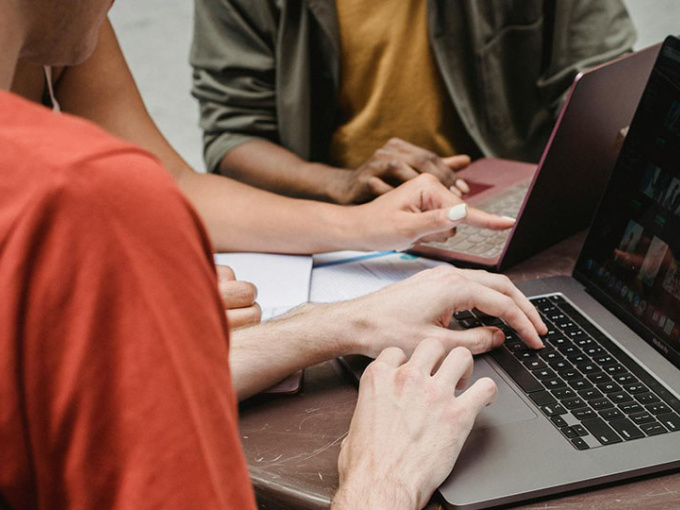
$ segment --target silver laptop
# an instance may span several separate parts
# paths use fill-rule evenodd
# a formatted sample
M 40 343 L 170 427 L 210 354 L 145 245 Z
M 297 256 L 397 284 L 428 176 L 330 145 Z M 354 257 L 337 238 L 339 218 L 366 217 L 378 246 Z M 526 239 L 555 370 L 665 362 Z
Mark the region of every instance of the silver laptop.
M 481 414 L 451 476 L 439 489 L 449 507 L 470 509 L 502 504 L 680 467 L 680 229 L 680 40 L 670 36 L 662 47 L 572 276 L 531 281 L 520 285 L 549 323 L 545 351 L 528 351 L 509 329 L 505 346 L 475 361 L 478 375 L 491 375 L 499 385 L 499 401 Z M 465 312 L 457 314 L 469 326 L 476 320 L 489 323 L 493 318 L 465 317 Z
M 481 412 L 450 477 L 440 487 L 441 496 L 449 508 L 476 509 L 522 501 L 680 467 L 680 40 L 670 36 L 662 47 L 572 276 L 536 280 L 518 285 L 540 310 L 550 331 L 544 338 L 546 349 L 532 352 L 498 319 L 470 311 L 456 312 L 452 328 L 474 327 L 480 324 L 497 325 L 506 331 L 506 341 L 502 347 L 475 360 L 475 377 L 490 376 L 499 387 L 496 403 Z
M 652 47 L 580 73 L 575 79 L 538 167 L 530 164 L 487 158 L 476 161 L 460 175 L 471 185 L 472 194 L 466 199 L 470 204 L 493 213 L 518 218 L 512 231 L 497 232 L 461 225 L 456 236 L 443 243 L 417 244 L 411 251 L 429 257 L 452 261 L 458 264 L 497 270 L 506 268 L 588 226 L 608 179 L 622 141 L 621 131 L 629 125 L 658 51 L 659 45 Z

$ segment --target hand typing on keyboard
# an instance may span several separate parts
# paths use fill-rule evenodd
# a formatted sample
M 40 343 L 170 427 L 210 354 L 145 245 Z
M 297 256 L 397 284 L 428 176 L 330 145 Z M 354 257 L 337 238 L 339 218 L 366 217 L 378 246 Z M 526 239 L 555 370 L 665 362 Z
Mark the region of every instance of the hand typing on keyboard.
M 536 349 L 544 347 L 539 336 L 548 332 L 535 308 L 507 277 L 482 271 L 463 270 L 447 266 L 442 266 L 419 273 L 412 277 L 374 293 L 339 305 L 344 308 L 352 308 L 341 315 L 351 319 L 346 327 L 356 331 L 357 353 L 375 357 L 386 347 L 397 346 L 410 355 L 419 342 L 428 337 L 440 340 L 448 350 L 461 346 L 465 347 L 475 354 L 485 352 L 504 343 L 505 335 L 495 324 L 484 325 L 463 331 L 455 331 L 448 328 L 454 312 L 474 308 L 501 319 L 515 330 L 529 348 Z
M 465 390 L 473 369 L 473 358 L 466 349 L 458 348 L 447 353 L 443 345 L 437 341 L 422 341 L 408 360 L 401 350 L 395 348 L 385 349 L 366 370 L 361 381 L 357 405 L 347 438 L 343 443 L 338 463 L 341 486 L 333 502 L 332 510 L 424 508 L 432 493 L 449 475 L 479 412 L 494 400 L 497 389 L 492 379 L 481 378 L 465 391 L 456 396 L 454 389 Z

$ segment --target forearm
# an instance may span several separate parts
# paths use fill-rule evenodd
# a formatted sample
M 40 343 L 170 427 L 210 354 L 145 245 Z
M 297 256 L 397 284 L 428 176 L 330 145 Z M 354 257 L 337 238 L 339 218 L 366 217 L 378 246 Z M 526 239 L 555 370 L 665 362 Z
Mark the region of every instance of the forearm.
M 207 227 L 217 251 L 246 251 L 303 254 L 317 253 L 345 249 L 361 249 L 366 242 L 362 238 L 358 213 L 354 208 L 286 197 L 267 192 L 221 176 L 186 171 L 178 180 L 178 184 L 197 209 Z
M 343 203 L 342 180 L 348 170 L 317 163 L 309 163 L 282 147 L 266 140 L 256 139 L 243 144 L 228 152 L 221 161 L 220 170 L 222 174 L 253 186 L 294 197 L 320 200 L 338 203 Z
M 305 305 L 280 318 L 259 325 L 236 330 L 231 333 L 230 353 L 229 357 L 232 379 L 239 401 L 247 398 L 270 387 L 295 371 L 343 355 L 361 352 L 361 348 L 355 340 L 363 336 L 368 327 L 365 322 L 343 311 L 345 303 L 331 305 L 311 304 Z

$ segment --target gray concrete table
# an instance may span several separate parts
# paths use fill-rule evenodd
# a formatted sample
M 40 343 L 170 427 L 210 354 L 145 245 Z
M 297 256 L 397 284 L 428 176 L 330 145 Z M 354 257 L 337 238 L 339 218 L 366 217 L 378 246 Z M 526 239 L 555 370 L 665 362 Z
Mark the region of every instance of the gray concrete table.
M 277 396 L 257 398 L 241 405 L 240 428 L 243 447 L 260 508 L 268 510 L 316 510 L 327 509 L 338 484 L 337 460 L 341 442 L 346 435 L 357 398 L 357 390 L 336 361 L 329 361 L 307 369 L 302 393 L 292 396 Z M 628 508 L 649 509 L 680 509 L 680 472 L 558 497 L 514 508 L 527 509 L 596 509 L 600 510 Z M 507 274 L 516 281 L 555 275 L 570 274 L 584 235 L 577 235 L 514 267 Z M 428 510 L 441 509 L 435 498 L 428 506 Z

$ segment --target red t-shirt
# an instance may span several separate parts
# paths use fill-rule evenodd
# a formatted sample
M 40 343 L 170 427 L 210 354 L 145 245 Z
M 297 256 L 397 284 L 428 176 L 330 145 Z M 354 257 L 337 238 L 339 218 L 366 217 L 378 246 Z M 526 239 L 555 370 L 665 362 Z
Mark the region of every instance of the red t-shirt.
M 87 122 L 47 110 L 0 91 L 0 471 L 0 495 L 13 510 L 58 508 L 79 509 L 255 509 L 255 504 L 239 442 L 236 401 L 230 379 L 226 322 L 217 290 L 209 240 L 197 216 L 159 163 L 145 152 L 116 139 Z

